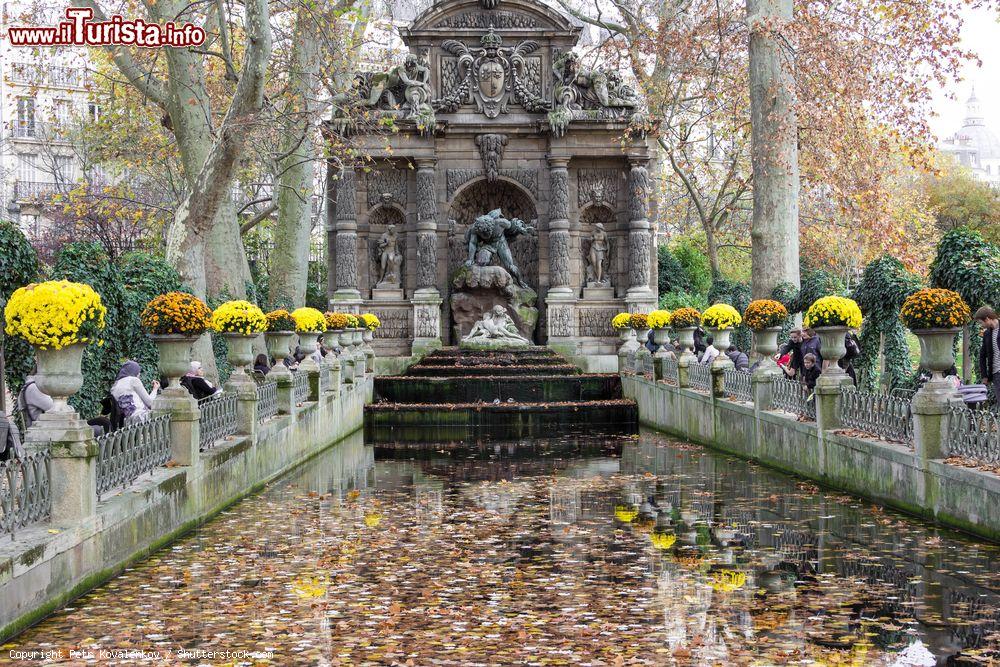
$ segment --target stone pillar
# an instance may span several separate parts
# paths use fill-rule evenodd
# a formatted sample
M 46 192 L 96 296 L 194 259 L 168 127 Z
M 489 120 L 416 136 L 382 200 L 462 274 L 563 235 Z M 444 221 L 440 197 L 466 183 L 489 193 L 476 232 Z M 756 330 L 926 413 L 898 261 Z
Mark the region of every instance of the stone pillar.
M 712 361 L 710 369 L 712 380 L 712 395 L 716 397 L 725 397 L 725 387 L 724 378 L 725 370 L 734 368 L 734 363 L 725 354 L 721 354 Z
M 629 273 L 629 286 L 626 297 L 630 312 L 648 310 L 655 307 L 654 294 L 650 286 L 650 269 L 652 250 L 652 239 L 650 231 L 650 224 L 647 217 L 647 202 L 649 195 L 649 178 L 645 159 L 629 159 L 630 168 L 628 180 L 629 214 L 630 212 L 628 261 Z
M 766 411 L 772 409 L 774 381 L 781 375 L 773 372 L 768 368 L 760 367 L 754 371 L 751 377 L 753 396 L 755 408 L 759 411 Z
M 170 416 L 171 459 L 178 465 L 185 466 L 197 465 L 199 458 L 200 432 L 200 411 L 197 400 L 184 388 L 179 386 L 171 386 L 159 393 L 153 404 L 153 416 L 165 414 Z
M 97 463 L 99 447 L 92 428 L 73 411 L 72 413 L 45 413 L 26 431 L 24 440 L 27 448 L 33 450 L 49 447 L 51 456 L 50 467 L 51 520 L 52 525 L 75 525 L 92 517 L 95 513 L 97 498 Z
M 413 340 L 410 352 L 415 355 L 427 353 L 442 346 L 441 333 L 441 306 L 443 302 L 437 286 L 438 265 L 437 198 L 435 158 L 416 158 L 417 234 L 417 288 L 411 301 L 413 306 Z
M 845 372 L 828 374 L 825 370 L 817 380 L 814 395 L 816 410 L 816 418 L 817 426 L 820 431 L 837 429 L 842 426 L 841 417 L 841 398 L 844 387 L 851 384 L 850 378 Z
M 698 363 L 697 358 L 690 350 L 685 349 L 678 360 L 678 388 L 690 388 L 689 369 L 690 365 Z
M 948 414 L 952 404 L 962 405 L 962 401 L 956 394 L 955 389 L 945 380 L 930 380 L 913 396 L 911 407 L 914 430 L 914 448 L 924 470 L 930 460 L 945 458 L 949 455 L 947 444 Z
M 549 256 L 549 286 L 546 295 L 546 333 L 548 346 L 566 355 L 576 355 L 578 342 L 575 333 L 575 291 L 571 284 L 572 277 L 571 264 L 571 242 L 569 212 L 569 194 L 568 157 L 549 157 L 550 202 L 548 228 Z
M 296 410 L 296 404 L 294 396 L 294 375 L 290 373 L 277 375 L 274 379 L 277 385 L 277 404 L 279 414 L 285 414 L 290 415 L 294 418 Z
M 248 437 L 252 443 L 256 444 L 257 438 L 257 428 L 258 424 L 256 408 L 257 404 L 257 384 L 248 376 L 241 374 L 232 376 L 234 378 L 246 378 L 245 382 L 240 379 L 228 381 L 225 386 L 225 392 L 236 394 L 237 402 L 237 426 L 236 435 Z
M 332 299 L 341 309 L 345 306 L 360 305 L 361 299 L 358 276 L 358 250 L 356 199 L 356 176 L 353 167 L 345 167 L 336 182 L 337 200 L 335 223 L 335 275 L 336 289 Z

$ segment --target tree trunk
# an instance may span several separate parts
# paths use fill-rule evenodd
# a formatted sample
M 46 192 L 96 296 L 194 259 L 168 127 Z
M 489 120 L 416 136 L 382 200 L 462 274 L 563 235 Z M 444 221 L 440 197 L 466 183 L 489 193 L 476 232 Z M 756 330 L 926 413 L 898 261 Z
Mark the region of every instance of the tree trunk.
M 319 40 L 315 16 L 304 8 L 300 8 L 297 15 L 294 50 L 289 75 L 289 97 L 287 104 L 291 118 L 285 132 L 288 139 L 282 151 L 287 154 L 278 164 L 277 195 L 278 213 L 273 233 L 274 248 L 270 256 L 270 281 L 269 304 L 272 308 L 285 307 L 290 309 L 305 306 L 311 226 L 311 197 L 314 186 L 314 138 L 311 124 L 314 107 L 312 100 L 317 88 L 316 81 L 319 64 Z
M 718 254 L 718 243 L 715 236 L 715 230 L 713 222 L 703 223 L 706 239 L 706 253 L 709 261 L 712 278 L 714 280 L 720 276 L 720 268 Z
M 792 20 L 792 0 L 747 0 L 747 22 L 750 29 L 749 58 L 752 140 L 753 193 L 752 240 L 752 290 L 754 298 L 768 298 L 777 284 L 784 282 L 799 285 L 799 253 L 798 210 L 799 178 L 794 80 L 791 60 L 783 53 L 781 35 L 782 27 Z

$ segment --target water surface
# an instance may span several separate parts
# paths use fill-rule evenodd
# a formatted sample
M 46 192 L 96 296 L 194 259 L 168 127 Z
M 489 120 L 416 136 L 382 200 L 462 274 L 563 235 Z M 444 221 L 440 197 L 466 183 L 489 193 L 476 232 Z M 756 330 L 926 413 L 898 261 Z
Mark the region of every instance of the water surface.
M 473 665 L 478 664 L 582 665 L 845 664 L 857 665 L 984 664 L 1000 659 L 999 549 L 913 521 L 854 499 L 700 448 L 644 433 L 639 439 L 573 439 L 463 446 L 371 447 L 354 437 L 33 628 L 5 648 L 87 650 L 77 663 L 114 663 L 101 649 L 149 649 L 120 663 Z M 191 654 L 193 649 L 231 654 Z

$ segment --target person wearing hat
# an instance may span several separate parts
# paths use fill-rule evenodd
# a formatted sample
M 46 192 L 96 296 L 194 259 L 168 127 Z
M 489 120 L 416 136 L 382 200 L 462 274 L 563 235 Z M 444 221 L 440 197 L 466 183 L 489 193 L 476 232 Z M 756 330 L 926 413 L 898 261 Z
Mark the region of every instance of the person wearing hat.
M 193 360 L 190 364 L 189 371 L 181 378 L 180 382 L 192 395 L 196 400 L 200 400 L 216 394 L 222 391 L 221 388 L 215 386 L 204 377 L 204 370 L 201 362 Z

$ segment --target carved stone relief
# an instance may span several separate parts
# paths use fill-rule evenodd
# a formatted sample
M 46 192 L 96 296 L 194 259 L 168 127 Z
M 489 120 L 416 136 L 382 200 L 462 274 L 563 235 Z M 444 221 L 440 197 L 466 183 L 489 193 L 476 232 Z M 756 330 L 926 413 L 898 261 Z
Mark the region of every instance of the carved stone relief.
M 356 219 L 356 186 L 355 173 L 352 168 L 345 168 L 341 173 L 336 183 L 337 199 L 336 220 L 352 221 Z
M 617 205 L 619 183 L 623 173 L 618 170 L 612 169 L 581 169 L 578 173 L 578 206 L 582 208 L 588 205 L 604 205 L 614 209 Z
M 507 136 L 503 134 L 485 134 L 476 136 L 475 141 L 478 148 L 483 162 L 484 172 L 488 182 L 495 182 L 498 178 L 504 151 L 508 142 Z
M 401 169 L 387 168 L 380 168 L 366 173 L 367 202 L 369 210 L 381 204 L 394 203 L 402 206 L 406 206 L 407 172 Z
M 523 40 L 513 47 L 503 47 L 503 38 L 491 26 L 481 38 L 479 47 L 471 47 L 460 41 L 450 39 L 442 41 L 441 48 L 457 57 L 458 82 L 450 88 L 443 88 L 442 97 L 434 101 L 433 105 L 436 110 L 453 113 L 471 97 L 478 110 L 488 118 L 495 118 L 508 111 L 509 102 L 517 103 L 528 112 L 537 113 L 551 109 L 551 104 L 537 95 L 525 75 L 525 57 L 539 49 L 539 44 L 532 40 Z
M 419 222 L 430 220 L 435 220 L 437 216 L 437 193 L 435 187 L 435 173 L 432 168 L 420 167 L 417 171 L 416 178 L 417 218 Z
M 374 338 L 385 339 L 410 339 L 412 330 L 411 321 L 412 310 L 408 307 L 401 308 L 381 309 L 374 309 L 373 312 L 379 319 L 382 325 L 374 331 Z
M 438 306 L 433 304 L 417 304 L 414 310 L 414 335 L 418 338 L 440 338 L 440 311 Z
M 555 287 L 569 286 L 570 280 L 570 236 L 567 230 L 549 232 L 549 251 L 550 255 L 549 270 L 550 286 Z
M 521 29 L 538 27 L 537 21 L 533 17 L 519 12 L 503 11 L 481 12 L 467 12 L 447 17 L 434 26 L 440 28 L 473 28 L 486 29 L 492 27 L 500 29 Z
M 485 177 L 485 171 L 476 169 L 447 169 L 446 174 L 446 181 L 447 199 L 451 200 L 458 189 L 470 181 Z M 498 176 L 516 181 L 527 189 L 533 198 L 538 199 L 538 171 L 534 169 L 498 169 Z
M 578 310 L 578 335 L 582 337 L 613 337 L 615 334 L 611 326 L 611 319 L 619 312 L 617 308 L 605 309 L 585 308 Z
M 572 307 L 566 306 L 558 306 L 550 305 L 547 309 L 547 329 L 549 337 L 569 337 L 573 335 L 573 311 Z

